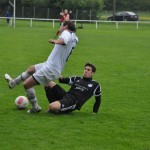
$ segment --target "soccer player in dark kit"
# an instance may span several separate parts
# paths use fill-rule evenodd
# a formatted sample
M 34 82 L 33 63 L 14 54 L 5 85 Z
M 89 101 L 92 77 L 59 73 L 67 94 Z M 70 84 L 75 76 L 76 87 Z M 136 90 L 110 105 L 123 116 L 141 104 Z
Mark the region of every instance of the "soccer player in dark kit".
M 80 110 L 84 103 L 88 100 L 93 96 L 95 96 L 95 102 L 93 106 L 93 112 L 96 113 L 98 112 L 101 102 L 101 87 L 99 83 L 94 80 L 92 80 L 92 78 L 96 71 L 96 69 L 94 65 L 89 63 L 86 63 L 84 68 L 84 72 L 83 77 L 75 76 L 70 77 L 66 78 L 62 77 L 63 78 L 59 78 L 59 82 L 62 83 L 70 85 L 71 87 L 68 92 L 67 92 L 60 86 L 54 82 L 53 81 L 48 84 L 45 88 L 46 95 L 49 101 L 49 107 L 48 112 L 58 113 L 71 112 L 74 110 Z

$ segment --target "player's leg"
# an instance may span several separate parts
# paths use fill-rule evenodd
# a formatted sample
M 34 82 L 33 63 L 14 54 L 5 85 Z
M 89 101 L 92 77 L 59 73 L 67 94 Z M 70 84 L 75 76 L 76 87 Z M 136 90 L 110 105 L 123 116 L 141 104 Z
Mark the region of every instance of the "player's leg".
M 61 105 L 60 101 L 56 101 L 54 102 L 49 104 L 49 110 L 54 111 L 58 111 L 59 109 L 60 111 Z
M 22 73 L 17 77 L 13 79 L 14 78 L 10 78 L 12 77 L 8 74 L 5 74 L 5 78 L 8 83 L 10 88 L 12 89 L 13 88 L 17 85 L 18 85 L 23 81 L 24 81 L 32 75 L 35 71 L 35 66 L 30 66 L 26 71 Z
M 53 87 L 56 86 L 56 83 L 52 81 L 50 82 L 45 86 L 44 87 L 47 99 L 48 99 L 49 103 L 51 103 L 55 101 L 56 99 L 54 95 L 54 91 L 55 93 L 54 89 L 52 92 Z
M 41 111 L 41 107 L 38 105 L 38 101 L 37 101 L 35 89 L 32 87 L 39 84 L 37 82 L 31 75 L 29 78 L 25 80 L 23 84 L 26 92 L 26 94 L 29 100 L 32 105 L 32 106 L 28 111 L 28 113 L 33 113 Z
M 10 88 L 12 89 L 13 88 L 17 85 L 18 85 L 23 81 L 24 81 L 28 78 L 34 73 L 39 70 L 44 66 L 44 63 L 41 63 L 31 66 L 24 72 L 17 77 L 13 79 L 9 74 L 5 74 L 5 78 L 8 83 Z
M 44 87 L 47 99 L 48 99 L 49 103 L 51 103 L 59 99 L 62 99 L 63 97 L 66 93 L 64 89 L 60 86 L 55 83 L 55 82 L 52 81 L 50 82 Z
M 50 104 L 49 105 L 49 111 L 52 112 L 61 112 L 59 113 L 66 112 L 71 112 L 76 109 L 77 101 L 65 95 L 62 100 L 59 100 L 54 102 Z
M 38 102 L 36 97 L 36 93 L 33 87 L 33 86 L 41 84 L 45 84 L 44 85 L 51 81 L 53 78 L 54 80 L 54 74 L 43 65 L 43 67 L 35 72 L 34 74 L 24 81 L 24 87 L 26 91 L 27 96 L 30 101 L 32 105 L 32 108 L 28 110 L 28 113 L 37 112 L 38 112 L 42 109 L 40 108 L 42 107 L 38 106 Z

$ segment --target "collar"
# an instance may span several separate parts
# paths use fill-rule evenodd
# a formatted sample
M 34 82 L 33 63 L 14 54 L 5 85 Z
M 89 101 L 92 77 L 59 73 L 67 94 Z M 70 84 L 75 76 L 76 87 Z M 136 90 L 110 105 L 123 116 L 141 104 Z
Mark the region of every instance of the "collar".
M 87 81 L 91 81 L 92 79 L 92 77 L 90 78 L 83 77 L 83 80 Z

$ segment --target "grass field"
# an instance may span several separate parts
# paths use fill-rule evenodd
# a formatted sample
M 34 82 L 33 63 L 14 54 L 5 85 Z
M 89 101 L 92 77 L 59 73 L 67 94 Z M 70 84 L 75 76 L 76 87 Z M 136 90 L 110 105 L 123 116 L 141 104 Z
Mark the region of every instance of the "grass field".
M 53 149 L 58 150 L 150 150 L 150 91 L 149 93 L 150 85 L 150 30 L 149 26 L 142 25 L 139 30 L 125 24 L 117 30 L 107 25 L 97 30 L 92 28 L 95 25 L 84 25 L 84 30 L 78 30 L 77 34 L 79 38 L 79 42 L 74 52 L 69 59 L 63 73 L 64 76 L 77 75 L 82 75 L 83 71 L 83 67 L 86 62 L 93 62 L 97 67 L 97 71 L 94 77 L 94 79 L 100 82 L 102 87 L 102 102 L 101 107 L 97 115 L 92 114 L 92 109 L 94 101 L 94 97 L 87 102 L 80 111 L 76 111 L 68 115 L 55 115 L 46 113 L 48 103 L 42 86 L 36 86 L 36 90 L 39 103 L 43 110 L 38 114 L 27 114 L 25 110 L 20 111 L 15 108 L 14 103 L 15 98 L 19 95 L 26 95 L 21 84 L 12 90 L 9 89 L 7 84 L 4 79 L 4 74 L 8 73 L 14 77 L 16 76 L 26 69 L 30 65 L 45 61 L 52 49 L 53 45 L 49 44 L 47 41 L 53 37 L 57 29 L 53 29 L 50 27 L 36 26 L 32 28 L 26 26 L 13 28 L 0 25 L 0 101 L 0 149 L 5 150 L 14 150 L 18 149 L 23 150 L 34 150 L 38 149 L 43 150 Z M 63 85 L 64 88 L 68 90 L 68 86 Z

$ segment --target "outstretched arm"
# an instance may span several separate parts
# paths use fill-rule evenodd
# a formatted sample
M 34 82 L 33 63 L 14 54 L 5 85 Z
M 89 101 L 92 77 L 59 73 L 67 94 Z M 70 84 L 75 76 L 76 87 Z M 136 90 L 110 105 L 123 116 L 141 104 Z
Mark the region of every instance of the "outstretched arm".
M 70 80 L 69 78 L 60 77 L 59 80 L 60 83 L 68 84 Z
M 62 38 L 57 39 L 59 40 L 52 40 L 54 39 L 49 40 L 50 43 L 55 44 L 60 44 L 64 45 L 65 43 L 64 44 L 64 39 Z
M 71 77 L 66 77 L 68 78 L 61 77 L 59 78 L 59 82 L 62 83 L 68 84 L 68 85 L 72 86 L 72 84 L 76 81 L 74 80 L 80 79 L 82 78 L 77 76 L 73 76 Z

